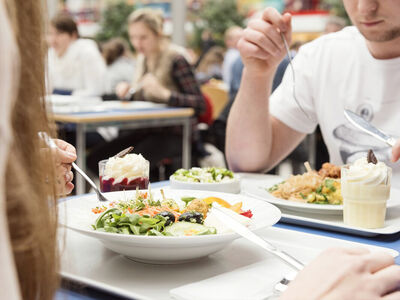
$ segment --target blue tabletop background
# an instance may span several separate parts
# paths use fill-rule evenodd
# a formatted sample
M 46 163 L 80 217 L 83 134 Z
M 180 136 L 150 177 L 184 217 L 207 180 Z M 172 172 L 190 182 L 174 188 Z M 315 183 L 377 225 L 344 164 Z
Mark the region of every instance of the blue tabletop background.
M 400 251 L 400 232 L 392 235 L 380 235 L 373 237 L 364 237 L 348 234 L 324 230 L 297 225 L 281 223 L 283 222 L 280 222 L 274 225 L 276 227 L 325 236 L 355 242 L 390 248 L 395 250 Z M 94 289 L 63 281 L 61 288 L 58 291 L 55 297 L 56 300 L 103 300 L 108 299 L 121 300 L 125 300 L 128 298 L 121 297 L 104 292 Z M 168 185 L 169 181 L 161 181 L 163 182 L 152 183 L 152 187 L 160 187 Z M 396 259 L 396 264 L 400 264 L 400 255 Z

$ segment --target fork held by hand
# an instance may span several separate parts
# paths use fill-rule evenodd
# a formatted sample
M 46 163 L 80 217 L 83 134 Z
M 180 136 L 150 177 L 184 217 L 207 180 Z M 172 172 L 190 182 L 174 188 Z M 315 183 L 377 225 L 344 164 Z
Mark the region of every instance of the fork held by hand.
M 88 175 L 73 162 L 72 161 L 72 166 L 88 183 L 92 186 L 96 193 L 99 201 L 108 201 L 108 200 L 99 190 L 96 185 L 88 176 Z M 57 149 L 58 147 L 53 140 L 46 132 L 38 132 L 38 135 L 50 148 Z

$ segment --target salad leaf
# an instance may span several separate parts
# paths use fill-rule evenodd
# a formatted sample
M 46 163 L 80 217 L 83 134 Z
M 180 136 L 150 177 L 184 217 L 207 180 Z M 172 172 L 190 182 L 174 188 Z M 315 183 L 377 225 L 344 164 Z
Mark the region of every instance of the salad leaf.
M 195 197 L 181 197 L 181 199 L 184 203 L 185 201 L 185 207 L 192 201 L 197 198 Z

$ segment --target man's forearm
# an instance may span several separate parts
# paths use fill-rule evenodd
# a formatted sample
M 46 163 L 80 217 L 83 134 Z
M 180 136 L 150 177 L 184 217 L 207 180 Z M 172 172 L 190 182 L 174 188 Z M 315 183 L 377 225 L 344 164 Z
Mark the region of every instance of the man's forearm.
M 274 72 L 265 73 L 261 76 L 254 76 L 244 68 L 241 85 L 237 96 L 231 110 L 228 120 L 226 146 L 226 153 L 228 162 L 231 169 L 238 171 L 259 171 L 268 167 L 268 159 L 272 143 L 272 134 L 271 119 L 269 113 L 269 98 Z

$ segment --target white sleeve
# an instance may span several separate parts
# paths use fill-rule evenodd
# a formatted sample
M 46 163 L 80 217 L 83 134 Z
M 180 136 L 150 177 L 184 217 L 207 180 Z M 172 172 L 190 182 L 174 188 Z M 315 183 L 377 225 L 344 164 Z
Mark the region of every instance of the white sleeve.
M 83 76 L 84 84 L 83 82 L 84 88 L 82 89 L 74 90 L 73 95 L 78 96 L 98 96 L 102 95 L 105 91 L 105 86 L 104 88 L 105 80 L 106 68 L 104 60 L 100 53 L 97 49 L 93 49 L 89 47 L 88 49 L 83 49 L 81 56 L 81 61 Z
M 289 64 L 287 67 L 284 76 L 280 85 L 270 97 L 270 113 L 276 118 L 291 128 L 299 132 L 306 133 L 312 133 L 315 129 L 318 123 L 315 111 L 314 99 L 313 95 L 314 85 L 313 54 L 313 46 L 312 43 L 302 47 L 293 60 L 293 64 L 295 77 L 295 97 L 294 99 L 293 90 L 293 83 L 292 70 Z M 295 98 L 299 101 L 301 108 L 297 104 Z M 303 109 L 306 113 L 306 114 L 301 110 Z

